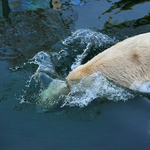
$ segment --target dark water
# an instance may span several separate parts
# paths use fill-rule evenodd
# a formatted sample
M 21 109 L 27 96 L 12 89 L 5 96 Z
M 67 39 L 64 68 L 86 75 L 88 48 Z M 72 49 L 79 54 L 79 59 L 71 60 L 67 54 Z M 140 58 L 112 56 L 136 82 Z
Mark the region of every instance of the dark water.
M 66 47 L 60 42 L 70 36 L 76 29 L 89 29 L 96 32 L 100 32 L 109 36 L 117 41 L 120 41 L 128 37 L 143 33 L 150 32 L 150 1 L 132 1 L 118 0 L 114 1 L 98 0 L 73 1 L 63 0 L 57 3 L 63 5 L 56 5 L 53 1 L 43 0 L 30 0 L 26 1 L 20 0 L 8 0 L 9 8 L 5 0 L 5 6 L 0 1 L 0 12 L 1 16 L 0 23 L 0 108 L 0 149 L 5 150 L 25 150 L 29 149 L 46 150 L 52 149 L 53 150 L 75 150 L 79 149 L 84 150 L 96 149 L 109 150 L 134 150 L 150 150 L 150 101 L 145 97 L 136 97 L 125 102 L 99 102 L 97 98 L 84 108 L 74 107 L 67 107 L 63 109 L 57 108 L 47 113 L 37 113 L 35 101 L 35 96 L 38 92 L 40 88 L 40 82 L 36 82 L 33 78 L 30 82 L 32 76 L 36 71 L 38 66 L 34 64 L 30 64 L 30 59 L 34 57 L 38 52 L 43 51 L 51 54 L 57 58 L 52 57 L 57 74 L 51 74 L 51 77 L 59 76 L 64 77 L 67 75 L 77 55 L 82 53 L 81 49 L 85 49 L 86 45 L 80 45 L 76 42 Z M 96 42 L 94 38 L 94 43 L 89 53 L 84 59 L 82 64 L 98 53 L 114 44 L 110 43 L 97 48 L 95 45 Z M 68 55 L 58 60 L 57 56 L 64 56 L 62 50 L 68 51 Z M 25 103 L 20 104 L 20 100 L 24 100 Z

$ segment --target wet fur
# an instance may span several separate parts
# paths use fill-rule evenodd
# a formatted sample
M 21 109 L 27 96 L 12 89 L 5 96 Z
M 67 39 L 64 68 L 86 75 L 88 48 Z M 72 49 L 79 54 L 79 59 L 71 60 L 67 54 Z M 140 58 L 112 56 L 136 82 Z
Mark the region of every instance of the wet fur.
M 73 70 L 66 78 L 68 80 L 74 80 L 82 78 L 86 76 L 90 75 L 95 72 L 100 72 L 105 76 L 111 80 L 125 87 L 129 88 L 134 84 L 135 88 L 139 88 L 142 84 L 150 80 L 150 33 L 145 33 L 147 34 L 143 34 L 129 38 L 121 42 L 120 42 L 104 51 L 93 58 L 85 64 L 78 67 Z

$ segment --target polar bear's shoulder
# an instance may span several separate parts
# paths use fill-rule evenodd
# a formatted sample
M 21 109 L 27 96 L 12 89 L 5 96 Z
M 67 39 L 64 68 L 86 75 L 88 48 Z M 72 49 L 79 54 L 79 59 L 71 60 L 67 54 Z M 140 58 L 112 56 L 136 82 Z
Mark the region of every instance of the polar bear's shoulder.
M 150 80 L 150 33 L 146 33 L 144 34 L 138 35 L 127 39 L 121 42 L 120 42 L 104 51 L 93 58 L 85 64 L 80 66 L 75 69 L 68 75 L 66 79 L 71 80 L 79 79 L 89 75 L 95 72 L 100 72 L 105 76 L 110 79 L 124 86 L 129 88 L 134 82 L 134 81 L 138 81 L 142 83 L 146 82 L 146 81 Z

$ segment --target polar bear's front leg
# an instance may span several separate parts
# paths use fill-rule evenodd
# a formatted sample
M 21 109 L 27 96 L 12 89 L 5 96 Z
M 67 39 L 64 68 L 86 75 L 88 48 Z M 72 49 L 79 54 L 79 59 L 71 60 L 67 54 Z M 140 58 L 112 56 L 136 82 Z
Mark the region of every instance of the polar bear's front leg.
M 37 104 L 42 108 L 48 109 L 55 106 L 61 102 L 62 100 L 63 95 L 68 94 L 70 90 L 70 87 L 66 81 L 63 81 L 61 80 L 56 79 L 52 81 L 47 89 L 43 90 L 40 94 L 38 99 L 37 100 Z

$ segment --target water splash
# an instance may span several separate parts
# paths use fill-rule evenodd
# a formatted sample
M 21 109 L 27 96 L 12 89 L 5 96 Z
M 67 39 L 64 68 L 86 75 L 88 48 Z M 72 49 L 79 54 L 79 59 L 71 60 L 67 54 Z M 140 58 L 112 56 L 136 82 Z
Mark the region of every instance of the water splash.
M 33 57 L 33 61 L 31 63 L 37 64 L 39 66 L 36 71 L 37 73 L 40 72 L 45 72 L 54 74 L 56 72 L 55 69 L 55 68 L 52 62 L 50 55 L 49 55 L 45 52 L 42 51 L 38 53 Z
M 72 84 L 71 90 L 69 94 L 67 95 L 65 100 L 63 106 L 69 105 L 70 106 L 77 106 L 82 107 L 86 106 L 93 100 L 97 98 L 101 101 L 111 100 L 112 101 L 121 101 L 119 100 L 125 101 L 129 99 L 133 98 L 137 95 L 131 91 L 120 86 L 110 81 L 100 73 L 98 72 L 86 77 L 84 77 L 80 82 L 76 84 Z
M 106 44 L 114 44 L 116 42 L 115 39 L 113 39 L 106 35 L 99 32 L 96 32 L 89 29 L 79 29 L 70 36 L 67 38 L 62 42 L 64 45 L 68 45 L 73 43 L 77 41 L 78 41 L 79 45 L 84 45 L 85 43 L 86 47 L 85 49 L 84 49 L 82 54 L 78 55 L 77 56 L 74 63 L 72 64 L 71 68 L 72 70 L 76 68 L 77 66 L 81 65 L 81 64 L 83 60 L 90 52 L 92 46 L 94 46 L 96 48 L 104 46 Z
M 122 100 L 123 101 L 127 101 L 127 100 L 135 97 L 136 95 L 134 92 L 117 85 L 113 82 L 110 81 L 100 73 L 98 72 L 97 72 L 87 77 L 82 78 L 81 80 L 71 81 L 68 82 L 56 79 L 51 82 L 48 88 L 42 91 L 39 96 L 37 102 L 38 107 L 42 109 L 43 107 L 43 111 L 50 109 L 58 105 L 59 104 L 62 108 L 66 106 L 72 107 L 73 106 L 85 107 L 95 99 L 97 99 L 101 102 L 109 100 L 112 101 L 118 101 Z
M 34 83 L 33 87 L 34 85 L 34 89 L 35 89 L 37 85 L 38 85 L 36 80 L 32 80 L 35 79 L 35 76 L 33 75 L 29 77 L 29 81 L 28 79 L 25 84 L 25 88 L 23 89 L 22 90 L 23 94 L 18 97 L 20 98 L 15 98 L 20 101 L 20 104 L 27 103 L 25 104 L 30 103 L 32 103 L 31 99 L 33 99 L 37 96 L 36 95 L 33 91 L 32 93 L 32 87 L 31 89 L 32 85 L 32 81 L 36 81 L 36 83 Z
M 53 82 L 51 83 L 57 83 L 56 85 L 52 84 L 49 85 L 47 89 L 45 90 L 40 94 L 42 98 L 38 101 L 38 105 L 42 104 L 43 109 L 52 107 L 61 101 L 59 96 L 62 96 L 63 98 L 61 107 L 68 106 L 74 106 L 85 107 L 95 99 L 99 99 L 101 101 L 111 100 L 112 101 L 118 101 L 120 100 L 125 101 L 132 98 L 136 96 L 137 95 L 133 92 L 115 84 L 115 83 L 110 81 L 100 73 L 98 72 L 89 76 L 77 81 L 71 82 L 69 86 L 71 86 L 70 91 L 67 95 L 67 93 L 59 92 L 62 83 L 64 84 L 64 81 L 58 80 L 53 80 Z M 77 45 L 76 46 L 80 47 L 80 45 L 86 45 L 82 50 L 82 54 L 77 56 L 74 63 L 72 63 L 72 69 L 73 69 L 82 63 L 82 61 L 87 55 L 91 53 L 92 46 L 99 48 L 116 42 L 115 40 L 104 34 L 100 33 L 87 29 L 80 29 L 64 40 L 62 42 L 62 47 L 60 52 L 53 55 L 55 53 L 53 52 L 47 53 L 42 51 L 38 53 L 37 54 L 34 58 L 34 63 L 39 65 L 39 66 L 35 74 L 36 75 L 40 75 L 37 77 L 42 78 L 46 78 L 44 79 L 40 79 L 47 81 L 48 78 L 48 82 L 49 84 L 52 80 L 50 78 L 52 74 L 57 74 L 55 67 L 57 63 L 61 63 L 59 61 L 63 54 L 63 58 L 64 57 L 71 57 L 71 52 L 73 53 L 75 49 L 69 49 L 68 53 L 67 51 L 68 50 L 63 47 L 71 45 L 75 43 Z M 56 89 L 56 93 L 57 93 L 61 94 L 57 97 L 54 91 L 53 93 L 57 99 L 53 99 L 51 92 Z M 57 56 L 56 64 L 52 61 L 55 55 L 56 58 Z M 68 55 L 64 55 L 64 52 L 65 50 L 65 52 Z M 57 86 L 57 84 L 59 88 L 53 87 L 56 86 Z M 63 88 L 65 86 L 63 85 L 62 85 Z M 61 52 L 62 50 L 63 52 L 62 54 Z M 52 98 L 52 103 L 51 101 Z
M 137 94 L 137 89 L 134 93 L 134 89 L 130 90 L 122 87 L 109 80 L 99 72 L 94 73 L 87 77 L 82 78 L 81 80 L 71 81 L 70 80 L 68 89 L 68 83 L 60 78 L 57 71 L 56 66 L 62 66 L 61 57 L 63 61 L 67 60 L 63 58 L 73 57 L 71 54 L 75 51 L 74 46 L 80 47 L 80 45 L 84 45 L 82 50 L 82 54 L 75 60 L 76 65 L 80 65 L 82 61 L 87 54 L 91 54 L 90 50 L 91 50 L 93 46 L 100 48 L 110 43 L 115 43 L 116 41 L 108 36 L 101 33 L 97 33 L 91 30 L 87 29 L 82 29 L 75 32 L 70 36 L 63 41 L 62 40 L 62 44 L 57 45 L 60 51 L 56 52 L 46 52 L 42 51 L 37 53 L 30 61 L 30 64 L 34 64 L 38 65 L 34 75 L 30 79 L 30 80 L 26 86 L 28 90 L 30 87 L 31 81 L 33 78 L 38 81 L 42 83 L 41 89 L 37 93 L 33 94 L 33 97 L 36 98 L 35 102 L 38 106 L 38 110 L 42 111 L 46 111 L 51 108 L 57 106 L 58 103 L 61 108 L 67 106 L 71 107 L 74 106 L 83 107 L 87 106 L 95 99 L 101 102 L 109 100 L 110 101 L 126 101 L 129 99 L 134 98 Z M 75 44 L 71 49 L 65 48 L 70 45 Z M 143 91 L 144 84 L 139 91 L 143 92 L 145 89 Z M 21 102 L 25 102 L 25 101 L 23 96 Z M 146 91 L 150 89 L 146 87 Z M 66 88 L 65 92 L 62 91 Z M 24 96 L 27 92 L 24 92 Z
M 96 32 L 89 29 L 80 29 L 72 33 L 72 35 L 67 38 L 62 42 L 64 45 L 68 45 L 69 44 L 74 43 L 75 40 L 81 41 L 78 43 L 83 44 L 85 43 L 86 44 L 96 45 L 94 46 L 98 47 L 102 46 L 105 43 L 114 43 L 115 41 L 115 39 L 113 39 L 106 35 L 99 32 Z
M 136 81 L 134 82 L 132 86 L 131 84 L 130 90 L 131 89 L 135 91 L 141 92 L 142 93 L 149 94 L 150 92 L 150 80 L 142 84 L 142 81 L 138 81 L 140 82 Z M 141 85 L 140 88 L 136 89 L 138 88 L 134 88 L 137 87 L 135 85 L 137 84 Z

